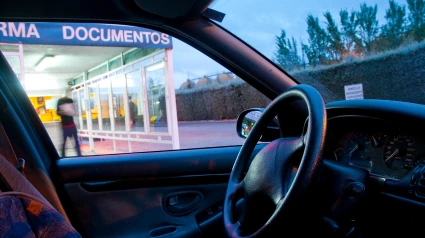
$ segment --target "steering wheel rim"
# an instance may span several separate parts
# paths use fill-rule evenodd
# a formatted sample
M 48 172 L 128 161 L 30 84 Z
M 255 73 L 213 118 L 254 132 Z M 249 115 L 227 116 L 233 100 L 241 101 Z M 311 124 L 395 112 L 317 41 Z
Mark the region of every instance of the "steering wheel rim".
M 327 120 L 325 104 L 319 92 L 311 86 L 305 85 L 297 85 L 287 90 L 270 103 L 252 129 L 240 151 L 233 166 L 226 193 L 223 212 L 225 228 L 229 237 L 257 237 L 267 234 L 278 220 L 284 216 L 285 211 L 303 197 L 304 191 L 317 178 L 322 162 L 322 156 L 325 140 Z M 277 114 L 282 105 L 301 99 L 306 103 L 309 115 L 308 126 L 305 135 L 298 138 L 281 138 L 270 143 L 259 152 L 253 160 L 244 179 L 243 174 L 253 150 L 261 136 L 262 132 L 268 124 Z M 271 216 L 258 228 L 244 233 L 241 227 L 245 221 L 235 220 L 234 214 L 236 203 L 242 197 L 246 198 L 246 203 L 252 200 L 254 205 L 246 205 L 247 209 L 268 210 L 259 206 L 259 201 L 272 201 L 275 206 Z M 290 157 L 302 149 L 304 149 L 299 167 L 294 170 Z M 254 196 L 261 197 L 262 200 L 255 200 Z M 285 178 L 292 181 L 284 183 Z M 251 221 L 258 219 L 254 217 Z M 246 222 L 249 226 L 251 222 Z

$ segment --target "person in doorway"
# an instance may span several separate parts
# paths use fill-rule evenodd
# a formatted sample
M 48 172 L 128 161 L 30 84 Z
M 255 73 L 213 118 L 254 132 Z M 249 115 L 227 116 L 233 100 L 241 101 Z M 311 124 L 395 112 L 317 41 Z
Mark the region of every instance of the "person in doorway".
M 71 90 L 67 90 L 67 95 L 59 99 L 57 105 L 57 113 L 61 118 L 61 125 L 63 136 L 62 153 L 62 157 L 65 157 L 65 147 L 67 138 L 73 137 L 75 142 L 75 148 L 78 156 L 82 156 L 78 138 L 76 125 L 75 125 L 73 117 L 77 115 L 74 104 L 73 100 L 67 96 L 71 94 Z
M 135 127 L 136 120 L 137 114 L 138 116 L 138 112 L 137 105 L 132 101 L 132 97 L 130 96 L 129 96 L 129 103 L 130 119 L 130 126 L 131 128 Z

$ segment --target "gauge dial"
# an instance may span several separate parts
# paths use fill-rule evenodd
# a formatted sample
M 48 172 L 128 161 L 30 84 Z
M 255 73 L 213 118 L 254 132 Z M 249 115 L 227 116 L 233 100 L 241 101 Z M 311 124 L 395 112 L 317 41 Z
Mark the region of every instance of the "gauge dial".
M 369 150 L 371 146 L 371 135 L 365 132 L 356 132 L 352 137 L 348 145 L 347 150 L 347 156 L 350 160 L 350 164 L 361 167 L 368 168 L 370 167 L 370 162 L 368 156 Z
M 385 144 L 387 137 L 386 133 L 378 132 L 373 134 L 372 133 L 371 138 L 372 146 L 377 148 L 381 147 Z
M 404 169 L 411 168 L 414 164 L 416 148 L 415 147 L 415 141 L 413 137 L 403 134 L 398 134 L 389 138 L 388 142 L 385 147 L 384 152 L 384 161 L 387 166 L 392 169 Z
M 336 161 L 341 161 L 344 157 L 345 154 L 344 149 L 343 147 L 338 147 L 338 148 L 334 150 L 333 155 L 334 153 L 334 157 Z

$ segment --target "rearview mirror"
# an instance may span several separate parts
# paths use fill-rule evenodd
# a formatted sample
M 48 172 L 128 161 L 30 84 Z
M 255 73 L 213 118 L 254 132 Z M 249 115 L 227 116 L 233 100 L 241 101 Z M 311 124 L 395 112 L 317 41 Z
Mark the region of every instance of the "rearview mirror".
M 246 139 L 254 126 L 261 116 L 264 110 L 263 108 L 254 108 L 243 111 L 238 117 L 236 126 L 238 136 Z M 260 141 L 266 142 L 271 141 L 280 137 L 280 134 L 278 121 L 275 117 L 270 123 L 261 136 Z

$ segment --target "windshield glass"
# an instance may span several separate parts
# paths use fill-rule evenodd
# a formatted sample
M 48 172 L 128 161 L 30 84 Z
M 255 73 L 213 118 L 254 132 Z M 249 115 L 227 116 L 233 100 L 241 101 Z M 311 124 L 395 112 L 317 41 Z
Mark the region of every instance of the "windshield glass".
M 250 0 L 218 0 L 210 7 L 226 14 L 221 25 L 255 48 L 290 74 L 300 83 L 309 84 L 320 91 L 326 102 L 338 100 L 365 99 L 386 99 L 412 102 L 425 104 L 425 97 L 423 91 L 425 79 L 425 0 L 373 0 L 364 2 L 356 0 L 335 1 L 331 0 L 304 0 L 292 1 L 270 0 L 261 2 Z

